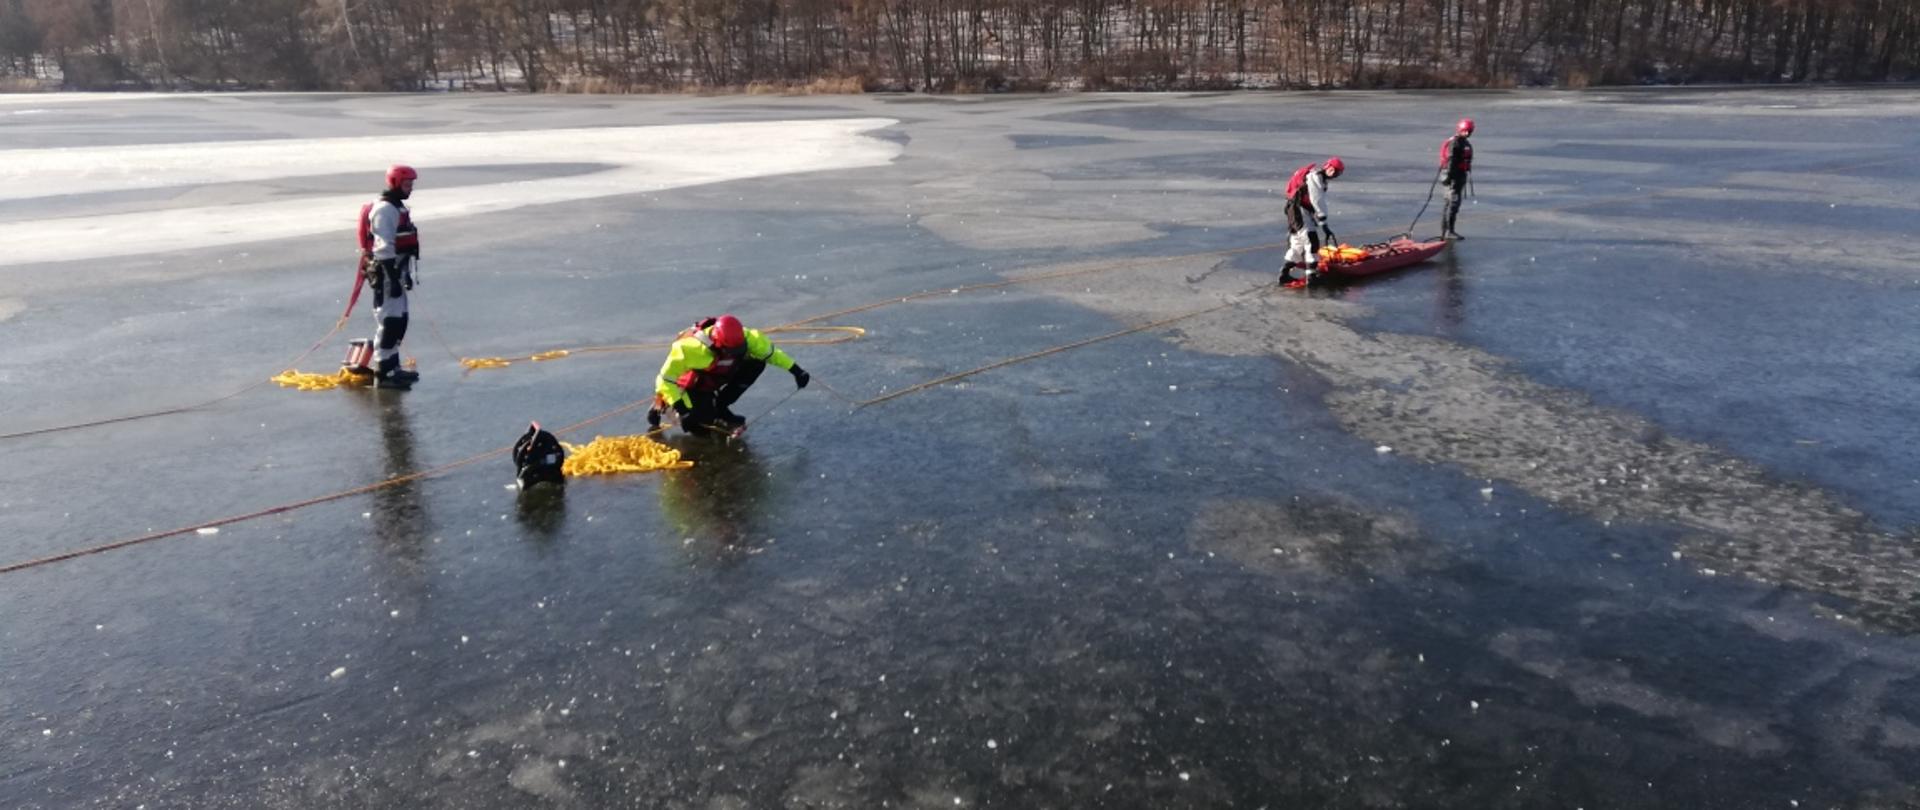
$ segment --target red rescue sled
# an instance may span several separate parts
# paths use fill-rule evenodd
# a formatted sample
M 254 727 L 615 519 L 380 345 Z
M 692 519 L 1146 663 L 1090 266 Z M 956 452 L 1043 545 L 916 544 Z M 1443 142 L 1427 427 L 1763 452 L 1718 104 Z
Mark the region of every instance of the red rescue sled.
M 1399 269 L 1428 260 L 1446 248 L 1447 240 L 1437 238 L 1420 242 L 1404 235 L 1383 242 L 1359 246 L 1342 245 L 1336 248 L 1330 247 L 1321 249 L 1322 269 L 1325 275 L 1332 278 L 1357 278 Z

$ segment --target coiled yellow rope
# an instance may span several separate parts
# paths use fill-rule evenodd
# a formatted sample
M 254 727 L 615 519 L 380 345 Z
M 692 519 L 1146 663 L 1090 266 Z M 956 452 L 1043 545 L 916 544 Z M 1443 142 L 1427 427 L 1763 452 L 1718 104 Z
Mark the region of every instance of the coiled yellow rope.
M 368 386 L 376 379 L 371 375 L 357 375 L 343 368 L 332 375 L 302 372 L 292 369 L 286 370 L 270 379 L 279 385 L 304 391 L 325 390 L 346 386 Z
M 306 391 L 329 390 L 341 387 L 363 387 L 372 385 L 377 379 L 372 373 L 356 374 L 344 366 L 332 375 L 326 374 L 302 372 L 295 369 L 288 369 L 273 377 L 271 381 L 285 387 Z M 417 359 L 405 358 L 400 366 L 410 370 L 417 368 Z
M 682 459 L 679 451 L 655 440 L 648 434 L 612 437 L 597 436 L 587 445 L 582 446 L 562 443 L 569 453 L 562 466 L 563 475 L 570 476 L 601 475 L 647 472 L 693 467 L 693 462 Z

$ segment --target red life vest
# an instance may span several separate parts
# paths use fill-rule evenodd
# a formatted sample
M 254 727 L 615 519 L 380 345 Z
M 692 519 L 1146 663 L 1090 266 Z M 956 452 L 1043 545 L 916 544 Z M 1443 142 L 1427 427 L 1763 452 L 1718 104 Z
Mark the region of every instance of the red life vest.
M 1449 167 L 1450 171 L 1471 172 L 1472 154 L 1472 147 L 1466 140 L 1455 136 L 1443 141 L 1439 151 L 1440 165 L 1444 167 Z M 1460 148 L 1457 156 L 1450 154 L 1450 146 L 1458 140 Z
M 409 210 L 402 205 L 395 204 L 399 211 L 399 219 L 396 229 L 394 247 L 397 255 L 419 255 L 419 240 L 417 230 L 411 222 Z M 378 203 L 370 202 L 363 205 L 360 212 L 357 233 L 359 247 L 364 252 L 370 254 L 374 246 L 374 240 L 371 228 L 370 216 L 372 208 Z
M 1304 205 L 1307 201 L 1301 196 L 1304 190 L 1307 176 L 1313 171 L 1318 168 L 1318 164 L 1309 164 L 1297 169 L 1292 175 L 1286 187 L 1286 195 L 1288 199 Z
M 744 345 L 739 352 L 730 354 L 716 348 L 709 331 L 714 319 L 708 318 L 677 335 L 679 339 L 693 338 L 707 348 L 714 358 L 712 364 L 705 369 L 691 370 L 683 373 L 676 382 L 683 390 L 708 392 L 717 390 L 729 380 L 736 367 L 736 361 L 745 350 Z

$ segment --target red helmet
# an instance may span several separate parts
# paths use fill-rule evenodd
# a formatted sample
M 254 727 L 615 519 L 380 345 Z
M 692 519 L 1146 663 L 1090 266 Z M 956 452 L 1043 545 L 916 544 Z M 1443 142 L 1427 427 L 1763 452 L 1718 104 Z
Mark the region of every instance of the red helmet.
M 1476 126 L 1471 118 L 1463 118 L 1458 122 L 1457 129 L 1457 133 L 1463 135 L 1472 135 Z
M 1330 157 L 1324 164 L 1323 170 L 1326 176 L 1330 178 L 1338 176 L 1344 173 L 1345 165 L 1343 161 L 1338 157 Z
M 409 166 L 401 164 L 395 164 L 388 169 L 385 178 L 387 188 L 396 189 L 401 188 L 403 183 L 416 180 L 418 176 L 417 171 Z
M 739 320 L 734 316 L 727 314 L 718 317 L 711 328 L 710 333 L 714 347 L 726 350 L 736 350 L 745 345 L 744 328 Z

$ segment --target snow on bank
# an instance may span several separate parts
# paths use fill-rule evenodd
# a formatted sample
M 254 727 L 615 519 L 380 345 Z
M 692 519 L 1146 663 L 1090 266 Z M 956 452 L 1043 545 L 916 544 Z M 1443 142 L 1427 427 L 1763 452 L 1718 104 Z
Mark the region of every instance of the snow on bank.
M 0 199 L 266 181 L 289 177 L 357 173 L 376 179 L 389 163 L 411 163 L 423 174 L 413 202 L 436 221 L 530 206 L 637 193 L 763 176 L 884 165 L 901 153 L 900 145 L 861 134 L 897 123 L 890 118 L 845 119 L 153 145 L 149 146 L 10 150 L 0 168 Z M 344 230 L 368 194 L 313 196 L 281 201 L 0 223 L 0 244 L 9 244 L 0 265 L 91 259 L 282 239 Z M 435 166 L 523 165 L 555 162 L 608 164 L 616 167 L 602 172 L 434 190 L 432 180 Z

